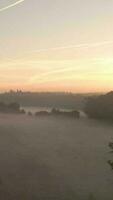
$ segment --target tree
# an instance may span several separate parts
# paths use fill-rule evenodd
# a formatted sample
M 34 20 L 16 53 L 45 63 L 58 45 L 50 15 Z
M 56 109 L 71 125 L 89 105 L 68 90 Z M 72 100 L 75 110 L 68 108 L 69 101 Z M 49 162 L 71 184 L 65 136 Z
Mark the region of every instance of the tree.
M 112 160 L 108 160 L 108 163 L 111 167 L 113 171 L 113 161 Z M 109 146 L 112 151 L 110 152 L 113 153 L 113 142 L 111 142 L 110 141 Z
M 92 97 L 88 98 L 85 106 L 85 110 L 84 108 L 86 114 L 90 117 L 93 118 L 102 119 L 113 120 L 113 92 L 111 92 L 105 95 L 95 96 L 97 97 Z

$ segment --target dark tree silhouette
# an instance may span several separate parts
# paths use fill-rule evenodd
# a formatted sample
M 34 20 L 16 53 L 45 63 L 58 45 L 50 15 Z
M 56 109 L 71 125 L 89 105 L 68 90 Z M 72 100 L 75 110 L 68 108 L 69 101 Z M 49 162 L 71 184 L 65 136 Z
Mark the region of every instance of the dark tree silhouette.
M 92 97 L 88 98 L 85 106 L 85 112 L 89 117 L 94 118 L 102 119 L 113 120 L 113 92 L 112 92 L 108 93 L 108 94 L 95 97 Z
M 109 146 L 111 150 L 111 153 L 113 153 L 113 142 L 111 142 L 110 141 Z M 111 167 L 113 171 L 113 161 L 112 160 L 108 160 L 108 163 Z
M 8 103 L 0 102 L 0 112 L 3 113 L 14 113 L 25 114 L 25 112 L 23 108 L 21 111 L 20 106 L 19 104 L 15 102 L 7 104 Z

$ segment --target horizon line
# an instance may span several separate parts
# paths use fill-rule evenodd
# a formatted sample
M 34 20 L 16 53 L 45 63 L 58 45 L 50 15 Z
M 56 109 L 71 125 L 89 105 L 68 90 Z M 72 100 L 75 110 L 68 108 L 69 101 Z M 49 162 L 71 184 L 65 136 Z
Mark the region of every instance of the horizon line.
M 6 91 L 8 90 L 1 91 L 0 89 L 0 94 L 9 93 L 13 92 L 16 93 L 20 93 L 18 92 L 25 93 L 57 93 L 61 94 L 62 93 L 67 94 L 65 93 L 70 94 L 101 94 L 104 93 L 102 94 L 112 92 L 113 90 L 105 91 L 99 91 L 101 92 L 97 91 L 93 91 L 83 92 L 79 92 L 65 91 L 48 91 L 50 90 L 45 91 L 41 90 L 43 91 L 33 90 L 35 91 L 29 90 L 23 90 L 19 89 L 15 90 L 11 89 L 11 90 Z

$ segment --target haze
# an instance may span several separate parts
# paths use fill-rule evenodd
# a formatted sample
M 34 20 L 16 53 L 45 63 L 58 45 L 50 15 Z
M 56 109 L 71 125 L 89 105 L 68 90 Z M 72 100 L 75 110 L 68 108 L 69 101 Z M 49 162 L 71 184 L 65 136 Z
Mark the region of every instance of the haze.
M 0 198 L 6 200 L 25 200 L 37 199 L 46 200 L 69 200 L 88 200 L 92 199 L 101 200 L 99 199 L 108 200 L 112 200 L 113 194 L 112 179 L 113 181 L 113 173 L 108 164 L 107 165 L 107 160 L 113 156 L 109 152 L 108 144 L 112 139 L 113 127 L 108 125 L 97 122 L 93 120 L 88 120 L 87 118 L 75 119 L 41 118 L 37 118 L 25 116 L 7 115 L 0 114 L 0 161 L 1 165 L 0 186 Z

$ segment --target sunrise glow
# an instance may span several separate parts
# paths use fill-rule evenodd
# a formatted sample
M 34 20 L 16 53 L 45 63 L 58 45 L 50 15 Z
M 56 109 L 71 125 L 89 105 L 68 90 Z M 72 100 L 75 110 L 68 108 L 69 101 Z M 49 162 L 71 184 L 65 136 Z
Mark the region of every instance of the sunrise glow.
M 55 1 L 49 0 L 45 1 L 33 0 L 18 1 L 14 0 L 10 1 L 6 0 L 0 2 L 0 23 L 1 27 L 0 36 L 0 91 L 6 91 L 12 89 L 16 90 L 16 89 L 36 91 L 60 91 L 75 92 L 79 93 L 84 92 L 102 92 L 112 90 L 113 84 L 113 27 L 112 23 L 113 13 L 113 1 L 104 1 L 101 7 L 101 1 L 94 0 L 93 2 L 89 0 L 82 2 L 83 6 L 81 8 L 81 1 L 72 0 L 66 2 L 59 0 Z

